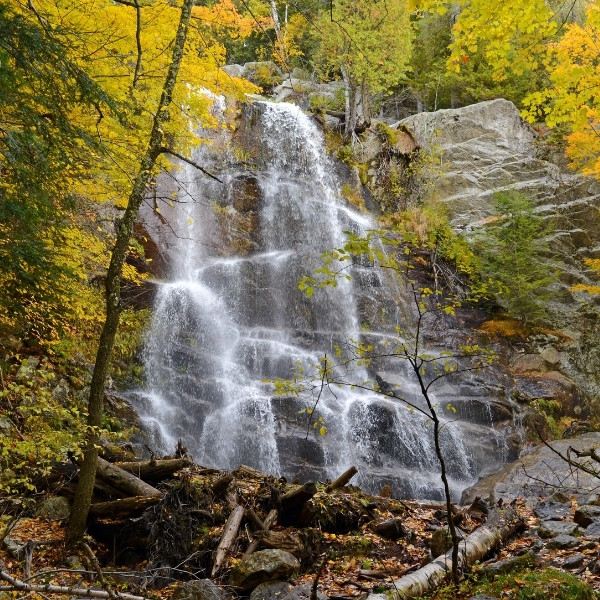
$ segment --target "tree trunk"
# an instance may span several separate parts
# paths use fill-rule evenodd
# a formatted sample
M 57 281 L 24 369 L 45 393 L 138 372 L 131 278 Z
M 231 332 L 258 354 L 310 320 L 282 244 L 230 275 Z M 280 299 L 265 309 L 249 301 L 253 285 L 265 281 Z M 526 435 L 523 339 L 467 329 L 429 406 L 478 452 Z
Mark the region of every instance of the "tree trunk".
M 165 459 L 163 460 L 153 460 L 138 462 L 122 462 L 114 463 L 115 466 L 134 475 L 143 480 L 160 481 L 169 477 L 178 471 L 193 464 L 187 459 Z
M 128 496 L 141 496 L 150 497 L 155 496 L 159 497 L 162 495 L 160 491 L 142 480 L 136 476 L 99 457 L 98 456 L 97 463 L 96 476 L 108 482 L 112 486 L 121 491 Z
M 343 473 L 336 479 L 327 486 L 326 491 L 328 493 L 338 488 L 343 487 L 356 475 L 358 471 L 356 467 L 353 466 Z
M 67 531 L 67 541 L 72 544 L 81 539 L 85 531 L 95 478 L 98 455 L 97 443 L 98 431 L 102 424 L 105 383 L 111 354 L 120 317 L 120 283 L 123 264 L 135 221 L 158 157 L 162 151 L 163 134 L 162 125 L 168 118 L 168 111 L 183 55 L 194 0 L 184 0 L 177 32 L 173 47 L 172 59 L 165 80 L 162 92 L 154 118 L 148 146 L 142 159 L 129 197 L 127 207 L 120 224 L 112 254 L 106 280 L 106 318 L 100 337 L 90 389 L 88 404 L 88 432 L 84 452 L 84 457 Z
M 277 522 L 278 510 L 272 509 L 267 516 L 262 524 L 262 531 L 267 531 Z M 244 555 L 244 557 L 254 552 L 260 545 L 261 540 L 256 535 L 249 545 Z
M 420 569 L 393 582 L 392 596 L 393 600 L 419 597 L 427 594 L 434 590 L 452 569 L 452 550 L 436 558 L 430 563 Z M 513 535 L 524 526 L 522 520 L 513 520 L 493 526 L 483 526 L 472 533 L 463 541 L 461 541 L 459 555 L 461 568 L 481 559 L 494 547 Z M 387 596 L 383 594 L 370 594 L 366 600 L 388 600 Z
M 89 514 L 91 517 L 98 518 L 108 517 L 121 518 L 131 517 L 142 512 L 147 508 L 156 504 L 161 500 L 161 496 L 134 496 L 134 497 L 111 501 L 91 504 Z
M 241 506 L 237 506 L 230 515 L 224 527 L 222 536 L 216 551 L 215 558 L 211 574 L 211 578 L 214 578 L 221 568 L 236 537 L 241 524 L 244 513 L 244 508 Z

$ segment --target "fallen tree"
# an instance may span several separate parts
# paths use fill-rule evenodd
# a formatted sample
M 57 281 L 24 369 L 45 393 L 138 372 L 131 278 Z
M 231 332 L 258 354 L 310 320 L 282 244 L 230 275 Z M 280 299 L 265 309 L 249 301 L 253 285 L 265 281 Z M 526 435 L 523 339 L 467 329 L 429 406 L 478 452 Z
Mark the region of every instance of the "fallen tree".
M 481 559 L 492 549 L 525 528 L 524 520 L 511 511 L 511 515 L 505 515 L 503 519 L 497 520 L 495 525 L 483 525 L 459 543 L 459 569 L 463 570 L 467 566 Z M 392 582 L 393 589 L 389 592 L 394 600 L 413 598 L 419 597 L 434 590 L 452 571 L 452 549 L 418 570 Z M 366 600 L 391 600 L 387 594 L 372 594 L 367 595 Z

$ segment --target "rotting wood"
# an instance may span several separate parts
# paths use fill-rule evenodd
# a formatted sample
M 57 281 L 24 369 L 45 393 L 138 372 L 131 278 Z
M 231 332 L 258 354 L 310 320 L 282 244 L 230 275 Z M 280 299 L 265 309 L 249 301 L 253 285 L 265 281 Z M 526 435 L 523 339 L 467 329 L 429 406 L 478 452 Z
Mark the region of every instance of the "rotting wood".
M 230 515 L 224 527 L 222 536 L 216 551 L 213 566 L 211 573 L 211 577 L 215 577 L 223 565 L 230 549 L 236 537 L 241 524 L 244 513 L 244 508 L 241 506 L 237 506 Z
M 524 528 L 524 521 L 519 518 L 508 518 L 494 526 L 485 525 L 476 530 L 459 543 L 459 565 L 461 569 L 484 557 L 491 549 Z M 424 595 L 434 590 L 451 571 L 452 565 L 452 549 L 445 554 L 437 557 L 432 562 L 417 570 L 393 582 L 393 589 L 388 592 L 394 600 L 413 598 Z M 389 600 L 390 597 L 384 594 L 376 594 L 372 593 L 367 596 L 366 600 Z
M 332 482 L 326 487 L 326 492 L 329 493 L 335 489 L 345 486 L 357 473 L 358 471 L 356 467 L 352 466 Z
M 264 527 L 262 531 L 267 531 L 277 522 L 278 510 L 272 509 L 268 514 L 263 523 Z M 257 550 L 260 545 L 261 541 L 256 535 L 251 542 L 243 556 L 247 556 Z
M 404 535 L 404 529 L 401 522 L 401 519 L 395 518 L 393 519 L 388 519 L 381 522 L 372 524 L 371 529 L 375 533 L 381 537 L 392 540 L 396 540 Z
M 292 533 L 268 531 L 262 531 L 257 533 L 256 537 L 261 547 L 272 549 L 284 550 L 299 558 L 303 556 L 304 552 L 304 546 L 298 536 Z
M 312 498 L 317 492 L 317 488 L 315 482 L 309 481 L 303 485 L 283 495 L 280 500 L 281 508 L 282 513 L 292 512 L 301 508 L 303 504 Z
M 212 493 L 215 498 L 220 498 L 226 491 L 228 487 L 234 478 L 231 474 L 226 474 L 217 479 L 212 485 L 210 489 Z
M 162 496 L 160 491 L 134 475 L 99 457 L 97 463 L 97 476 L 123 492 L 125 494 L 129 496 Z
M 111 594 L 107 591 L 88 588 L 84 588 L 61 586 L 48 584 L 38 585 L 27 583 L 11 576 L 5 569 L 4 564 L 0 560 L 0 580 L 6 581 L 8 585 L 4 586 L 0 585 L 0 592 L 20 591 L 29 594 L 35 593 L 44 594 L 57 594 L 84 597 L 88 598 L 111 599 Z M 132 595 L 127 593 L 119 592 L 118 597 L 121 600 L 147 600 L 146 597 Z
M 112 463 L 117 467 L 134 475 L 143 480 L 159 481 L 170 477 L 178 471 L 192 465 L 190 460 L 183 458 L 174 459 L 152 460 L 136 462 L 122 462 Z
M 160 502 L 161 496 L 135 496 L 133 497 L 111 501 L 92 504 L 90 507 L 90 516 L 94 518 L 111 517 L 115 517 L 119 518 L 130 517 L 139 514 L 149 507 Z
M 256 515 L 255 511 L 251 509 L 247 509 L 245 513 L 245 518 L 253 525 L 255 529 L 261 531 L 266 531 L 265 526 L 263 521 Z

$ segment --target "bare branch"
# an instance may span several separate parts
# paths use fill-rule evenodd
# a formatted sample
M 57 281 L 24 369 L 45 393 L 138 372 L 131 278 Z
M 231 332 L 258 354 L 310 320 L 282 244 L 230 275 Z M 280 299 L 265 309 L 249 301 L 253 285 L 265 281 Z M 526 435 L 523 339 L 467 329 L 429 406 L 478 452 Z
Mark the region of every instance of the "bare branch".
M 170 149 L 165 147 L 161 147 L 159 152 L 171 155 L 194 167 L 209 177 L 223 184 L 224 182 L 215 175 L 208 171 L 203 167 L 198 164 L 192 160 L 187 158 L 179 153 Z

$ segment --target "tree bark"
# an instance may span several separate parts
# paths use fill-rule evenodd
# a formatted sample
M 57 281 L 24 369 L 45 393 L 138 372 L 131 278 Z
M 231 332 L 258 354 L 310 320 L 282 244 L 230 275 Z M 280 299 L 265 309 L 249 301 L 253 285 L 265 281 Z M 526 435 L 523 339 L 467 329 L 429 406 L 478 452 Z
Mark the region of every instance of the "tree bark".
M 263 527 L 261 531 L 267 531 L 277 522 L 278 510 L 272 509 L 268 514 L 263 523 L 262 522 Z M 261 541 L 260 536 L 256 536 L 249 545 L 244 555 L 245 556 L 249 555 L 258 549 L 260 545 Z
M 452 549 L 445 554 L 438 557 L 424 567 L 393 582 L 393 589 L 391 593 L 394 600 L 413 598 L 423 596 L 435 589 L 452 570 Z M 483 526 L 472 533 L 463 541 L 459 545 L 459 566 L 464 567 L 481 559 L 494 547 L 510 537 L 520 530 L 524 525 L 522 520 L 516 519 L 493 526 Z M 385 594 L 369 594 L 365 600 L 389 600 Z
M 335 489 L 345 486 L 357 473 L 358 471 L 356 467 L 352 466 L 327 486 L 326 491 L 328 494 Z
M 314 496 L 317 492 L 316 483 L 309 481 L 303 485 L 285 494 L 281 498 L 281 513 L 290 512 L 300 509 L 302 505 Z
M 117 467 L 134 475 L 143 480 L 159 481 L 167 478 L 171 476 L 176 472 L 193 464 L 187 459 L 166 459 L 162 460 L 153 460 L 138 462 L 124 462 L 112 463 Z
M 161 500 L 160 496 L 136 496 L 132 497 L 113 501 L 91 504 L 89 514 L 93 518 L 111 517 L 120 518 L 130 517 L 140 513 L 150 506 L 157 504 Z
M 142 480 L 135 475 L 99 457 L 98 456 L 97 461 L 96 476 L 102 479 L 128 496 L 160 497 L 162 495 L 160 491 Z
M 244 508 L 241 506 L 237 506 L 230 515 L 225 525 L 221 539 L 217 548 L 211 574 L 211 578 L 214 578 L 221 568 L 227 556 L 227 554 L 237 535 L 244 513 Z
M 194 0 L 184 0 L 177 32 L 173 47 L 172 57 L 154 118 L 147 148 L 142 158 L 116 238 L 106 279 L 106 318 L 100 337 L 90 389 L 88 404 L 88 433 L 85 445 L 83 462 L 67 530 L 67 542 L 72 544 L 81 539 L 85 531 L 93 490 L 96 473 L 98 431 L 102 424 L 105 382 L 120 316 L 120 285 L 122 269 L 133 226 L 163 144 L 163 124 L 168 118 L 168 108 L 172 101 L 172 97 L 183 55 Z

